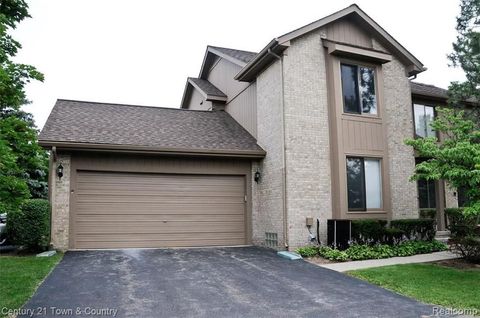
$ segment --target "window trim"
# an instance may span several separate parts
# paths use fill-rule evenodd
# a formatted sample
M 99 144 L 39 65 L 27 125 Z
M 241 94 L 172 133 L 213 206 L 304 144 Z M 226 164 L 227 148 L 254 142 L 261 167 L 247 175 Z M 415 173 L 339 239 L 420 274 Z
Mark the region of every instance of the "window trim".
M 340 58 L 339 57 L 338 61 L 340 85 L 339 89 L 341 98 L 342 113 L 343 115 L 352 116 L 366 117 L 376 119 L 381 118 L 380 101 L 379 94 L 380 96 L 379 86 L 378 81 L 380 77 L 379 74 L 379 68 L 381 65 L 366 63 L 359 61 L 352 60 Z M 358 70 L 359 67 L 364 67 L 368 68 L 373 69 L 374 73 L 374 84 L 376 101 L 376 105 L 377 113 L 375 114 L 367 113 L 363 113 L 361 107 L 361 101 L 359 107 L 360 112 L 349 112 L 345 111 L 345 103 L 343 93 L 342 65 L 353 66 L 357 67 L 357 87 L 358 91 L 359 101 L 361 100 L 360 83 L 359 75 Z
M 357 154 L 346 154 L 345 159 L 345 191 L 347 214 L 350 213 L 354 214 L 358 213 L 362 214 L 367 213 L 386 213 L 385 208 L 385 177 L 384 172 L 383 157 L 377 157 L 368 155 L 364 156 Z M 364 178 L 363 176 L 364 188 L 364 195 L 365 209 L 350 209 L 348 203 L 348 179 L 347 162 L 349 158 L 354 159 L 362 159 Z M 381 204 L 379 208 L 368 208 L 366 195 L 367 195 L 366 185 L 365 168 L 365 160 L 375 160 L 379 162 L 380 184 L 380 200 Z

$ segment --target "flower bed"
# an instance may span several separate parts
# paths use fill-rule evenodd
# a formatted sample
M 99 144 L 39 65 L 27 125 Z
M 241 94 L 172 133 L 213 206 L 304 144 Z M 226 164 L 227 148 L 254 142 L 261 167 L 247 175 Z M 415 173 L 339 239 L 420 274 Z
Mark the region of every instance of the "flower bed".
M 323 246 L 306 246 L 298 249 L 295 251 L 303 257 L 314 257 L 319 256 L 332 261 L 342 262 L 352 260 L 351 261 L 373 259 L 379 259 L 400 256 L 409 256 L 447 250 L 448 246 L 444 243 L 436 241 L 406 241 L 396 245 L 376 244 L 378 245 L 353 244 L 347 249 L 342 251 L 334 248 Z

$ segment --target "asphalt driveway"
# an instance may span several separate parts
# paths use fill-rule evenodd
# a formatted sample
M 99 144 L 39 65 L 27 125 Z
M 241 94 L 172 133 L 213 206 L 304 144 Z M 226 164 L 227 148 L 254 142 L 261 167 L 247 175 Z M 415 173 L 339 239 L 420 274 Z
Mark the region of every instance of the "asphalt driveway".
M 256 247 L 240 248 L 184 249 L 159 249 L 67 252 L 62 261 L 54 270 L 23 309 L 31 311 L 20 317 L 26 317 L 33 312 L 40 317 L 63 317 L 67 316 L 84 317 L 302 317 L 418 317 L 432 314 L 432 307 L 336 272 L 318 267 L 304 261 L 291 261 L 280 258 L 273 251 Z

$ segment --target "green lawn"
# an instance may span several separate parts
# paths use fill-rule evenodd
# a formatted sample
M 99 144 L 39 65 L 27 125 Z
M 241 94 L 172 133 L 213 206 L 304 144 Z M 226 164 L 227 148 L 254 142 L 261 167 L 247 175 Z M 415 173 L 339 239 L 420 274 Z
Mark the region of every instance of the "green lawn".
M 404 265 L 398 265 L 359 270 L 348 272 L 348 274 L 402 294 L 416 299 L 425 303 L 440 305 L 451 308 L 463 309 L 467 308 L 480 310 L 480 269 L 461 270 L 432 264 L 408 264 Z
M 21 307 L 33 294 L 39 285 L 61 259 L 63 254 L 57 254 L 51 257 L 19 256 L 0 256 L 0 308 L 17 309 Z M 0 317 L 2 317 L 1 312 Z

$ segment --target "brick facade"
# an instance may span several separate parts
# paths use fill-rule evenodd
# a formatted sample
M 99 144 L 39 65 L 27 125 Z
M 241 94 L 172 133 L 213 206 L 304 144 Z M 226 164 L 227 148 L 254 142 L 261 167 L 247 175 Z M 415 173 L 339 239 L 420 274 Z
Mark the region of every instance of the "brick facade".
M 266 232 L 273 233 L 277 233 L 278 241 L 278 248 L 284 248 L 283 213 L 283 145 L 281 75 L 281 66 L 279 60 L 268 68 L 261 74 L 257 77 L 257 120 L 258 124 L 257 137 L 257 143 L 269 154 L 262 161 L 253 165 L 253 173 L 258 170 L 262 175 L 260 182 L 258 184 L 254 182 L 252 191 L 253 195 L 252 222 L 252 228 L 253 232 L 252 239 L 253 243 L 257 245 L 264 245 Z
M 418 218 L 418 196 L 416 183 L 409 180 L 414 170 L 415 164 L 415 159 L 412 147 L 405 145 L 405 139 L 414 137 L 414 127 L 410 86 L 410 83 L 407 77 L 405 68 L 397 59 L 383 65 L 385 115 L 386 119 L 390 182 L 391 207 L 393 219 Z
M 52 212 L 51 223 L 51 244 L 55 249 L 62 250 L 67 250 L 69 246 L 69 220 L 70 198 L 70 183 L 71 159 L 70 155 L 58 154 L 56 162 L 53 163 L 53 169 L 49 172 L 53 174 L 50 179 L 51 180 L 50 184 Z M 61 179 L 56 176 L 56 167 L 61 163 L 63 167 L 63 176 Z
M 293 248 L 299 246 L 309 244 L 309 234 L 306 225 L 306 217 L 320 218 L 320 237 L 322 241 L 326 242 L 326 220 L 332 218 L 330 151 L 329 139 L 327 86 L 325 58 L 320 36 L 318 31 L 299 38 L 291 43 L 284 56 L 284 80 L 286 144 L 287 180 L 287 201 L 289 240 L 289 246 Z M 316 236 L 316 224 L 311 229 Z

